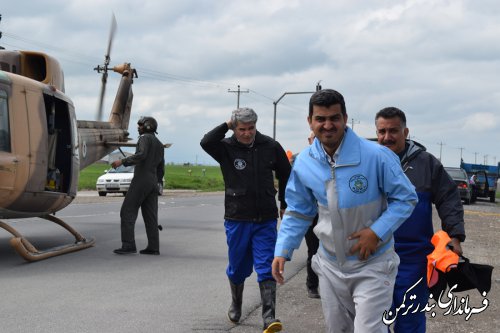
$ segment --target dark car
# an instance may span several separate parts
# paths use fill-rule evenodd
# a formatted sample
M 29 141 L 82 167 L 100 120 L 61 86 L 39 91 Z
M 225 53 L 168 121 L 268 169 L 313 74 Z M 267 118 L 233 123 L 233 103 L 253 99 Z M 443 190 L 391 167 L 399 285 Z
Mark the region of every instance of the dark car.
M 465 204 L 469 204 L 472 202 L 472 198 L 473 190 L 466 172 L 464 169 L 453 167 L 445 167 L 446 171 L 455 182 L 457 184 L 458 190 L 460 194 L 461 199 L 463 200 Z

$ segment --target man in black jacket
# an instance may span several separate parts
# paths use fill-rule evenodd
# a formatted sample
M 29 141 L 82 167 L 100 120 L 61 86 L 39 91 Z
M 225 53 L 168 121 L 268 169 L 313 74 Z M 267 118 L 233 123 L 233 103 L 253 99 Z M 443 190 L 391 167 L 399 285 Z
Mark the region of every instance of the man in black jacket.
M 138 122 L 138 131 L 140 135 L 135 154 L 120 160 L 114 161 L 111 167 L 116 168 L 122 165 L 126 166 L 135 165 L 133 178 L 122 205 L 120 213 L 121 221 L 121 229 L 122 247 L 114 250 L 115 254 L 127 254 L 136 253 L 136 247 L 134 229 L 140 207 L 144 221 L 149 245 L 139 253 L 143 254 L 154 255 L 159 255 L 158 204 L 158 185 L 162 180 L 164 173 L 164 149 L 163 145 L 155 135 L 158 126 L 156 120 L 152 117 L 141 117 Z
M 225 226 L 228 248 L 229 262 L 226 271 L 230 284 L 232 296 L 232 303 L 228 312 L 228 318 L 236 324 L 240 319 L 244 284 L 245 279 L 251 275 L 253 267 L 257 273 L 262 302 L 262 313 L 264 324 L 264 333 L 268 333 L 281 331 L 283 325 L 275 317 L 276 284 L 271 271 L 277 234 L 277 217 L 282 215 L 286 207 L 284 192 L 291 168 L 284 150 L 278 142 L 256 130 L 257 114 L 251 108 L 240 108 L 232 112 L 230 120 L 216 127 L 205 135 L 201 141 L 202 148 L 220 164 L 225 184 Z M 279 184 L 280 215 L 278 213 L 273 171 L 274 171 Z M 234 133 L 231 137 L 224 138 L 229 129 Z
M 425 313 L 421 311 L 408 311 L 403 309 L 409 309 L 422 308 L 427 305 L 429 294 L 426 281 L 427 257 L 434 249 L 431 240 L 434 233 L 432 219 L 432 204 L 434 204 L 441 220 L 442 229 L 447 232 L 451 239 L 449 246 L 459 255 L 463 254 L 460 244 L 465 238 L 463 206 L 455 183 L 446 172 L 439 160 L 426 151 L 425 147 L 414 141 L 406 139 L 410 130 L 406 126 L 406 117 L 403 111 L 394 107 L 388 107 L 379 111 L 375 117 L 376 132 L 378 142 L 390 149 L 399 156 L 403 170 L 409 179 L 415 187 L 419 200 L 412 214 L 394 233 L 395 249 L 400 258 L 400 262 L 393 297 L 393 307 L 402 309 L 400 313 L 393 309 L 393 313 L 397 315 L 394 326 L 394 333 L 407 332 L 423 333 L 426 329 L 426 320 Z M 433 295 L 436 300 L 440 295 Z

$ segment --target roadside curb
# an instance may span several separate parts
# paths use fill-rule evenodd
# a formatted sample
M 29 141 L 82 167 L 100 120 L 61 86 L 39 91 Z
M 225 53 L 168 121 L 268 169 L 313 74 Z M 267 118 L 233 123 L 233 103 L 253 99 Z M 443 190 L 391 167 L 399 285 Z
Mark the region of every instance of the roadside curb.
M 164 189 L 163 191 L 163 195 L 170 195 L 182 193 L 204 193 L 206 192 L 201 192 L 197 190 L 181 189 Z M 98 196 L 98 192 L 94 190 L 81 190 L 77 192 L 77 197 L 87 197 Z M 119 196 L 123 196 L 120 193 Z

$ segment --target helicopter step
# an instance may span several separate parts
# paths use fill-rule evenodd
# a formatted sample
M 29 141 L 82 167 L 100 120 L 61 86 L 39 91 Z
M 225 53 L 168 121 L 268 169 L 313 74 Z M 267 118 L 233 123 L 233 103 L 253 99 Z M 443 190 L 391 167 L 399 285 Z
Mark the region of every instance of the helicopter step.
M 55 223 L 63 227 L 75 237 L 75 243 L 63 245 L 43 250 L 38 250 L 24 237 L 15 229 L 11 226 L 0 220 L 0 227 L 6 230 L 14 236 L 10 241 L 10 243 L 19 255 L 29 262 L 37 261 L 64 254 L 81 250 L 92 246 L 96 243 L 94 238 L 89 239 L 85 238 L 73 228 L 60 219 L 52 215 L 45 215 L 39 217 Z

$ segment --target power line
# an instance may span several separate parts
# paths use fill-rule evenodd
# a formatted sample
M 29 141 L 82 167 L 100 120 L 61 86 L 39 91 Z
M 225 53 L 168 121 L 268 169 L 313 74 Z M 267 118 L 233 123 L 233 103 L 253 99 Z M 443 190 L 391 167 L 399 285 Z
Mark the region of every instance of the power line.
M 100 58 L 85 55 L 81 53 L 69 51 L 66 49 L 49 44 L 27 38 L 14 34 L 6 32 L 4 36 L 10 39 L 20 41 L 20 42 L 37 46 L 42 52 L 53 51 L 63 55 L 59 57 L 69 62 L 79 64 L 85 66 L 89 66 L 93 67 L 96 62 L 101 62 Z M 220 87 L 224 85 L 232 85 L 232 83 L 207 81 L 175 74 L 163 72 L 137 66 L 136 68 L 141 75 L 141 77 L 145 77 L 162 81 L 172 80 L 174 81 L 178 81 L 192 85 L 203 86 L 211 86 Z M 10 43 L 4 43 L 4 44 L 15 49 L 25 49 L 25 47 Z
M 60 54 L 58 57 L 63 60 L 69 62 L 87 67 L 93 67 L 96 61 L 100 61 L 101 60 L 95 57 L 90 57 L 80 53 L 75 52 L 71 52 L 65 49 L 48 44 L 22 37 L 15 34 L 5 33 L 4 36 L 24 43 L 35 45 L 42 52 L 52 51 Z M 174 81 L 192 86 L 221 88 L 225 85 L 234 85 L 229 82 L 217 82 L 204 80 L 155 70 L 137 66 L 136 68 L 141 78 L 147 78 L 166 82 L 167 81 Z M 26 47 L 10 43 L 3 42 L 3 44 L 14 49 L 25 49 Z M 259 93 L 256 91 L 252 90 L 252 92 L 265 98 L 272 101 L 272 98 Z M 248 89 L 244 91 L 240 91 L 240 94 L 250 92 L 250 90 Z
M 101 61 L 101 59 L 80 53 L 71 51 L 67 49 L 56 46 L 27 38 L 13 34 L 5 31 L 2 35 L 16 41 L 19 41 L 28 45 L 34 45 L 44 51 L 42 52 L 48 52 L 45 50 L 51 50 L 59 53 L 68 55 L 73 57 L 82 58 L 86 58 L 86 60 L 78 59 L 80 60 L 71 60 L 76 61 L 82 63 L 82 61 L 88 61 L 93 64 L 97 61 Z M 22 49 L 23 47 L 16 45 L 5 43 L 7 45 L 17 48 Z
M 89 67 L 93 67 L 96 62 L 101 62 L 100 58 L 78 52 L 74 52 L 73 49 L 64 48 L 32 39 L 8 32 L 2 31 L 0 34 L 3 34 L 2 44 L 16 49 L 27 49 L 24 47 L 10 43 L 9 40 L 21 42 L 21 44 L 34 45 L 41 49 L 42 53 L 45 50 L 51 50 L 60 54 L 58 57 L 68 62 L 79 65 Z M 142 78 L 147 78 L 162 81 L 175 81 L 186 85 L 202 87 L 210 87 L 222 89 L 225 86 L 234 84 L 226 82 L 217 82 L 205 80 L 154 70 L 137 66 L 137 69 Z M 233 92 L 238 93 L 238 100 L 241 93 L 247 93 L 251 92 L 271 102 L 275 99 L 251 89 L 246 89 L 245 91 L 241 91 L 238 85 L 240 92 L 227 90 Z M 288 106 L 286 102 L 281 104 L 286 107 L 302 111 L 302 108 L 298 108 L 289 104 Z M 441 161 L 442 149 L 444 143 L 440 142 L 440 159 Z M 459 147 L 462 159 L 464 147 Z M 477 163 L 477 156 L 480 152 L 475 152 L 475 163 Z M 353 129 L 355 123 L 358 124 L 354 119 L 351 119 Z M 0 13 L 0 22 L 2 17 Z M 317 86 L 321 87 L 318 82 Z

